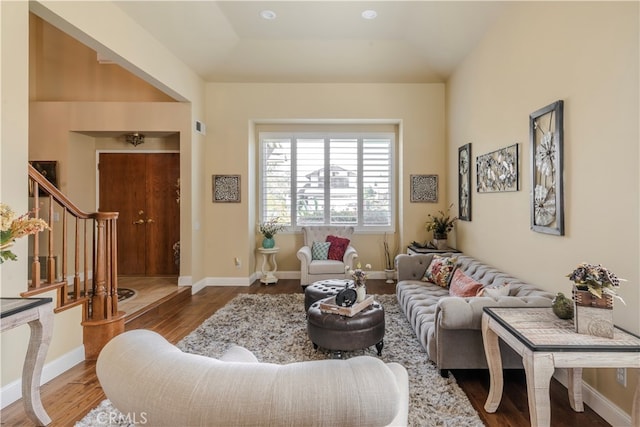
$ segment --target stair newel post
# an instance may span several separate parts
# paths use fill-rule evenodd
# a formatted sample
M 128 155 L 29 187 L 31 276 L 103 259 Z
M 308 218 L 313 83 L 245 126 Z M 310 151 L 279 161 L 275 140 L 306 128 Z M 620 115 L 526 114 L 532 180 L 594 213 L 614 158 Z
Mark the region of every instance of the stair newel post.
M 94 283 L 94 292 L 91 302 L 91 317 L 83 323 L 83 330 L 85 350 L 85 358 L 89 360 L 96 359 L 101 350 L 110 339 L 124 331 L 124 323 L 125 313 L 117 311 L 117 280 L 114 274 L 113 266 L 116 262 L 112 258 L 116 253 L 114 247 L 118 245 L 115 235 L 115 224 L 119 213 L 106 213 L 98 212 L 94 217 L 96 221 L 95 234 Z

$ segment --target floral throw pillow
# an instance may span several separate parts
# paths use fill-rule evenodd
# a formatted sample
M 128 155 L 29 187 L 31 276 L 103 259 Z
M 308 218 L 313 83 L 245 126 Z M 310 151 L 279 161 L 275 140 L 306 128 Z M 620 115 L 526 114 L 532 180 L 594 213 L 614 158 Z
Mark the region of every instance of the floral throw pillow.
M 350 241 L 349 239 L 343 238 L 337 236 L 329 235 L 326 239 L 327 242 L 330 242 L 330 245 L 328 253 L 328 259 L 331 260 L 343 261 L 343 258 Z
M 328 254 L 329 248 L 331 244 L 330 242 L 313 242 L 312 247 L 312 260 L 328 260 Z
M 483 285 L 467 275 L 460 269 L 456 269 L 453 273 L 450 283 L 449 287 L 449 291 L 450 295 L 454 296 L 463 297 L 472 297 L 476 296 L 479 290 L 481 289 Z
M 456 257 L 446 257 L 438 255 L 434 255 L 429 267 L 428 267 L 422 280 L 436 284 L 442 287 L 446 288 L 449 284 L 457 259 Z

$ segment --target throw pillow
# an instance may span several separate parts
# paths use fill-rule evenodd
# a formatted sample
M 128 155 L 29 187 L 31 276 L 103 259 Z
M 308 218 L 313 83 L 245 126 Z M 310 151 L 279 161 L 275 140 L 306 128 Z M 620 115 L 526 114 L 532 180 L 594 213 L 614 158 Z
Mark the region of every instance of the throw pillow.
M 449 284 L 457 259 L 456 257 L 445 257 L 436 254 L 434 255 L 430 264 L 425 273 L 425 275 L 422 280 L 430 282 L 446 288 Z
M 490 286 L 486 286 L 482 288 L 478 291 L 477 296 L 483 296 L 487 297 L 496 298 L 502 296 L 509 296 L 510 292 L 510 283 L 503 283 L 505 284 L 494 286 L 496 285 Z
M 349 239 L 343 238 L 337 236 L 329 235 L 326 239 L 327 242 L 330 242 L 330 245 L 328 253 L 328 259 L 331 260 L 343 261 L 343 258 L 350 241 Z
M 313 242 L 311 251 L 312 255 L 312 260 L 327 260 L 328 256 L 329 248 L 331 244 L 330 242 Z
M 456 269 L 454 272 L 450 283 L 449 290 L 450 295 L 454 296 L 463 297 L 472 297 L 476 295 L 483 285 L 467 275 L 460 269 Z

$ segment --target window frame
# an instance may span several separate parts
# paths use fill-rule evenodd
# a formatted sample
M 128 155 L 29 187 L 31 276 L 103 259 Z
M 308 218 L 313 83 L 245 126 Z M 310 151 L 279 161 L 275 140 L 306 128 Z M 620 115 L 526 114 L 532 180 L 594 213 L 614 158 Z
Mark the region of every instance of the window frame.
M 361 131 L 355 132 L 341 131 L 337 132 L 325 131 L 318 132 L 310 131 L 296 132 L 260 131 L 257 136 L 258 152 L 258 174 L 257 178 L 258 200 L 258 219 L 261 223 L 269 218 L 263 218 L 265 198 L 263 192 L 264 172 L 264 152 L 263 145 L 265 139 L 290 139 L 292 146 L 296 144 L 298 139 L 325 139 L 325 172 L 329 161 L 330 145 L 326 143 L 326 139 L 345 139 L 354 138 L 358 139 L 357 149 L 358 153 L 358 170 L 363 171 L 363 139 L 386 139 L 390 140 L 389 149 L 390 176 L 389 183 L 390 215 L 390 224 L 385 226 L 363 225 L 364 205 L 363 174 L 359 172 L 357 182 L 357 193 L 358 213 L 357 224 L 353 225 L 354 229 L 361 234 L 370 234 L 391 233 L 395 232 L 398 206 L 396 195 L 397 182 L 396 169 L 396 155 L 397 133 L 390 131 Z M 296 194 L 296 156 L 297 150 L 293 150 L 292 154 L 291 175 L 291 195 Z M 293 233 L 300 232 L 305 225 L 296 224 L 288 225 L 285 233 Z M 292 198 L 290 212 L 292 223 L 297 219 L 297 204 Z M 330 174 L 325 173 L 325 187 L 330 178 Z M 326 211 L 330 209 L 330 204 L 325 204 L 325 218 L 327 218 Z M 332 225 L 324 223 L 319 225 Z

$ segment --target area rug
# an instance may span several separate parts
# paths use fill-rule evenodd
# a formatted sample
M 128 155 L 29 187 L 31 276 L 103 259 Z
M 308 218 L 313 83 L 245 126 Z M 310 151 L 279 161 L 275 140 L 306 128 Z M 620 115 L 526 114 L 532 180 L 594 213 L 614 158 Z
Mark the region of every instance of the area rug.
M 299 361 L 324 359 L 332 357 L 330 353 L 321 349 L 315 350 L 307 335 L 304 308 L 304 294 L 268 295 L 243 294 L 236 297 L 176 345 L 184 351 L 218 358 L 233 343 L 250 349 L 260 361 L 283 364 Z M 414 334 L 394 295 L 380 295 L 375 298 L 383 304 L 385 311 L 386 329 L 381 359 L 386 362 L 398 362 L 408 370 L 410 385 L 409 426 L 483 426 L 482 422 L 466 396 L 453 377 L 443 378 L 434 364 L 428 361 L 425 353 Z M 113 416 L 118 411 L 106 400 L 77 423 L 76 427 L 95 426 L 126 426 L 133 425 L 126 416 Z M 343 358 L 365 355 L 377 357 L 375 347 L 363 350 L 343 352 Z M 110 420 L 114 422 L 99 424 L 97 420 Z

